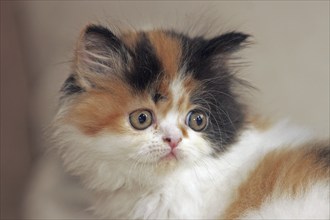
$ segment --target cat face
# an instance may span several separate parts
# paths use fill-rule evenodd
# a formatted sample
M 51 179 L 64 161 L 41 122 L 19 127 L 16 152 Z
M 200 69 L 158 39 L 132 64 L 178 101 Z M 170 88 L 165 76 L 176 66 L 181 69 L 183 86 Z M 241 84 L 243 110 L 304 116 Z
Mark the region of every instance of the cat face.
M 103 158 L 125 164 L 128 160 L 143 164 L 170 164 L 190 161 L 194 162 L 204 157 L 216 156 L 227 148 L 235 139 L 244 119 L 244 110 L 232 88 L 238 81 L 231 72 L 227 64 L 232 53 L 238 49 L 248 36 L 241 33 L 231 32 L 208 40 L 201 37 L 191 38 L 173 31 L 156 31 L 127 33 L 117 36 L 104 27 L 91 25 L 87 27 L 83 32 L 78 42 L 73 69 L 73 73 L 66 81 L 62 89 L 63 95 L 62 110 L 58 116 L 59 128 L 63 127 L 70 128 L 75 131 L 66 130 L 65 135 L 71 144 L 79 146 L 71 148 L 72 154 L 79 155 L 79 151 L 89 154 L 102 155 Z

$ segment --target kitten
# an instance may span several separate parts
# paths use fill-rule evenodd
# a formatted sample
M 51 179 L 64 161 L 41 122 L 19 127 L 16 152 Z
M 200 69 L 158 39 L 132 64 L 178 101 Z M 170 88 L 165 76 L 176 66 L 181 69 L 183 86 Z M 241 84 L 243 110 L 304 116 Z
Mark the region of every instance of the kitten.
M 285 122 L 274 124 L 261 122 L 256 118 L 251 118 L 237 89 L 245 84 L 233 74 L 229 64 L 233 54 L 247 44 L 249 35 L 238 32 L 231 32 L 209 39 L 202 37 L 192 37 L 173 31 L 156 30 L 145 32 L 129 32 L 116 35 L 107 28 L 96 25 L 90 25 L 84 29 L 77 44 L 72 73 L 63 85 L 59 112 L 55 119 L 53 137 L 66 172 L 74 176 L 83 187 L 75 196 L 90 193 L 83 201 L 88 201 L 89 210 L 84 211 L 95 218 L 161 219 L 221 219 L 318 218 L 329 219 L 329 180 L 330 156 L 329 142 L 313 141 L 308 131 L 291 126 Z M 64 188 L 58 187 L 57 191 L 60 195 Z M 64 192 L 71 192 L 74 187 Z

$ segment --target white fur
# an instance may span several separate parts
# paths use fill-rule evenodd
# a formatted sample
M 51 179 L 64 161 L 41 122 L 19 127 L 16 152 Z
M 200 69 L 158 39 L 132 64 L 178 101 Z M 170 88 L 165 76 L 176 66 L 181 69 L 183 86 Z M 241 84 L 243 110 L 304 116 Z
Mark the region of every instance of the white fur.
M 294 146 L 309 139 L 310 135 L 307 131 L 289 126 L 286 121 L 275 125 L 267 131 L 260 132 L 252 128 L 247 129 L 241 136 L 239 141 L 218 159 L 210 157 L 203 157 L 189 148 L 189 144 L 185 143 L 188 150 L 182 152 L 183 163 L 178 164 L 159 166 L 151 166 L 147 164 L 132 164 L 127 160 L 123 160 L 122 155 L 129 155 L 134 147 L 132 143 L 137 144 L 140 140 L 120 136 L 102 135 L 96 138 L 89 138 L 82 134 L 75 128 L 71 126 L 61 127 L 60 133 L 61 137 L 60 150 L 64 163 L 68 171 L 81 177 L 82 181 L 89 191 L 94 192 L 89 202 L 94 213 L 95 217 L 105 218 L 152 219 L 158 218 L 195 219 L 218 218 L 230 203 L 234 191 L 267 152 L 276 148 L 289 145 Z M 294 200 L 290 198 L 275 198 L 263 204 L 260 210 L 255 210 L 248 213 L 242 218 L 328 218 L 329 208 L 329 190 L 328 185 L 317 184 L 304 196 Z M 200 143 L 202 149 L 206 143 L 196 137 L 193 143 Z M 54 214 L 43 213 L 43 217 L 54 217 Z M 50 202 L 50 196 L 44 203 L 55 204 Z M 64 189 L 58 186 L 55 190 Z M 63 182 L 61 187 L 67 187 Z M 54 201 L 58 203 L 62 203 L 65 201 Z M 37 182 L 34 188 L 38 188 Z M 62 215 L 55 215 L 56 218 Z

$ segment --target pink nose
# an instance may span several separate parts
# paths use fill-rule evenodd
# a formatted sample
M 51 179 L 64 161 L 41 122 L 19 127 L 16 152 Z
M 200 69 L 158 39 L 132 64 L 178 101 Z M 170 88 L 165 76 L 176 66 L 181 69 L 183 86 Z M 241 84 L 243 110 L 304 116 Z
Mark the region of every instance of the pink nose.
M 168 143 L 171 148 L 172 149 L 176 148 L 178 145 L 182 140 L 182 138 L 175 138 L 165 137 L 163 138 L 164 142 Z

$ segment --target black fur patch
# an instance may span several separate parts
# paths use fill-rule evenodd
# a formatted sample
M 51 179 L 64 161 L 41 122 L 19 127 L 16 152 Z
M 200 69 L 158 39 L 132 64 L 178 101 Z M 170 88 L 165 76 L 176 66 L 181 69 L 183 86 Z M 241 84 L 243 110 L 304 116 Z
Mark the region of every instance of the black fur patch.
M 329 142 L 325 144 L 324 144 L 317 148 L 317 146 L 315 149 L 317 157 L 318 158 L 317 163 L 319 163 L 323 164 L 324 167 L 330 169 L 330 147 Z
M 215 149 L 218 152 L 225 150 L 227 146 L 234 142 L 245 120 L 244 107 L 238 100 L 237 95 L 233 92 L 233 88 L 237 82 L 236 77 L 231 73 L 231 69 L 228 67 L 227 62 L 229 53 L 233 52 L 239 49 L 242 43 L 247 39 L 248 35 L 240 33 L 233 32 L 208 40 L 200 37 L 194 38 L 189 38 L 182 35 L 177 35 L 181 40 L 183 47 L 183 57 L 181 61 L 181 66 L 185 66 L 187 70 L 185 74 L 192 74 L 194 78 L 202 83 L 202 87 L 192 95 L 191 101 L 195 104 L 201 106 L 209 115 L 209 126 L 203 131 L 209 140 L 214 143 Z
M 63 85 L 61 89 L 62 93 L 63 91 L 65 95 L 70 95 L 78 93 L 84 92 L 84 89 L 83 89 L 79 86 L 75 77 L 75 75 L 71 74 L 66 80 Z
M 150 87 L 155 80 L 159 78 L 159 75 L 163 73 L 163 68 L 160 61 L 159 61 L 154 48 L 145 34 L 141 34 L 141 35 L 132 55 L 133 59 L 133 69 L 132 67 L 133 72 L 125 73 L 129 84 L 135 89 L 139 91 L 143 91 L 150 88 Z
M 155 93 L 157 94 L 154 94 L 152 98 L 154 102 L 155 103 L 156 103 L 161 100 L 165 98 L 159 93 Z
M 229 32 L 214 38 L 208 41 L 206 46 L 204 50 L 204 52 L 207 56 L 222 53 L 229 53 L 234 52 L 239 49 L 241 48 L 242 43 L 246 41 L 249 36 L 249 35 L 243 33 L 237 32 Z

